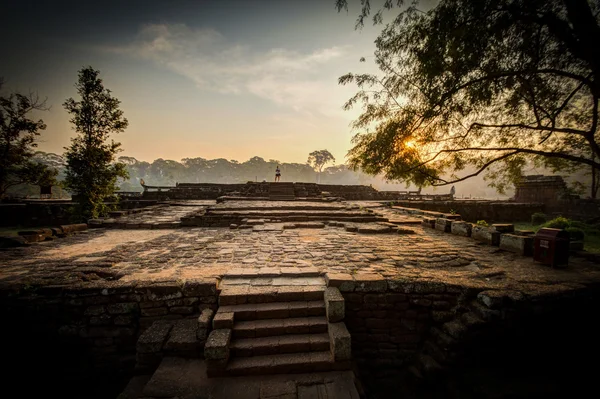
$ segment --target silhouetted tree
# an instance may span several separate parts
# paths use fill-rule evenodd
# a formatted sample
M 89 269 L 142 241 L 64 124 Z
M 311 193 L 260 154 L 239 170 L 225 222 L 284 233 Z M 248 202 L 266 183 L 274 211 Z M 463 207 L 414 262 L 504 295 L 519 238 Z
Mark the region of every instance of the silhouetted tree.
M 321 174 L 323 166 L 328 163 L 334 163 L 335 159 L 331 153 L 327 150 L 317 150 L 310 153 L 307 162 L 310 165 L 318 171 L 318 181 L 320 184 L 321 178 Z
M 79 196 L 78 217 L 83 220 L 104 215 L 108 210 L 105 201 L 113 198 L 118 178 L 128 178 L 124 163 L 115 162 L 115 156 L 120 150 L 120 144 L 112 140 L 108 141 L 111 134 L 123 132 L 128 125 L 128 121 L 123 117 L 123 113 L 119 108 L 120 101 L 111 95 L 110 91 L 104 87 L 98 71 L 89 66 L 79 71 L 79 79 L 75 86 L 81 101 L 76 101 L 72 98 L 66 99 L 64 106 L 71 116 L 70 122 L 74 125 L 74 130 L 78 133 L 76 137 L 72 138 L 70 147 L 66 148 L 65 158 L 67 163 L 65 185 Z
M 56 184 L 56 177 L 58 171 L 32 159 L 35 154 L 34 148 L 37 147 L 36 139 L 40 134 L 40 130 L 46 129 L 46 124 L 40 119 L 36 121 L 29 118 L 30 112 L 47 110 L 45 101 L 41 101 L 37 95 L 32 93 L 25 95 L 18 93 L 11 93 L 6 96 L 0 96 L 0 197 L 4 196 L 9 188 L 21 184 L 32 184 L 40 186 L 50 186 Z M 0 90 L 4 82 L 0 78 Z
M 354 128 L 364 130 L 375 125 L 375 131 L 355 135 L 349 157 L 350 165 L 371 174 L 384 174 L 387 179 L 411 182 L 419 186 L 452 184 L 486 171 L 486 176 L 500 192 L 508 183 L 519 179 L 526 165 L 543 166 L 558 169 L 567 167 L 600 169 L 600 146 L 598 140 L 598 105 L 600 97 L 600 0 L 441 0 L 433 10 L 423 12 L 413 3 L 402 9 L 383 30 L 376 41 L 375 60 L 383 76 L 350 73 L 339 78 L 341 84 L 356 83 L 360 91 L 345 104 L 346 110 L 361 102 L 364 111 L 354 123 Z M 373 23 L 382 23 L 384 10 L 403 5 L 403 1 L 386 0 L 383 8 L 373 14 Z M 370 11 L 369 0 L 365 0 L 356 27 L 362 26 Z M 347 0 L 336 0 L 338 10 L 347 7 Z M 474 172 L 459 176 L 455 172 L 473 168 Z

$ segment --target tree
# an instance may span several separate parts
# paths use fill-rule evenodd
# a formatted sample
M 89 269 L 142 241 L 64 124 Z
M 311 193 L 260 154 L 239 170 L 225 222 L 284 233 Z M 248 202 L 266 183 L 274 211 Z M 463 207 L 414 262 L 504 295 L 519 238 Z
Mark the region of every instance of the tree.
M 67 162 L 65 183 L 67 187 L 78 195 L 78 216 L 83 219 L 95 218 L 105 214 L 109 209 L 105 202 L 113 198 L 118 178 L 128 178 L 124 163 L 115 162 L 115 156 L 120 150 L 120 144 L 112 140 L 108 142 L 109 136 L 114 133 L 124 132 L 129 122 L 123 117 L 123 113 L 119 108 L 120 101 L 116 98 L 111 96 L 111 92 L 104 87 L 98 71 L 89 66 L 79 71 L 79 79 L 75 86 L 81 101 L 76 101 L 72 98 L 65 100 L 64 107 L 72 115 L 70 121 L 78 135 L 71 140 L 71 146 L 66 149 L 65 157 Z
M 4 196 L 11 187 L 22 184 L 31 184 L 41 186 L 48 186 L 56 184 L 57 171 L 56 170 L 34 160 L 35 153 L 33 149 L 37 146 L 36 139 L 40 134 L 40 130 L 45 130 L 46 126 L 41 119 L 35 121 L 28 116 L 33 112 L 46 110 L 45 101 L 41 101 L 38 96 L 32 93 L 25 95 L 18 93 L 12 93 L 7 96 L 0 96 L 0 197 Z M 4 82 L 0 78 L 0 90 Z
M 436 7 L 427 12 L 420 11 L 414 3 L 402 9 L 382 31 L 376 41 L 375 60 L 383 76 L 350 73 L 339 78 L 339 84 L 356 83 L 360 91 L 345 104 L 346 109 L 362 103 L 363 111 L 352 126 L 361 131 L 353 139 L 353 147 L 349 153 L 349 164 L 370 174 L 382 174 L 389 180 L 402 180 L 419 186 L 452 184 L 484 172 L 501 193 L 511 181 L 519 180 L 527 166 L 541 166 L 556 169 L 589 167 L 595 176 L 600 166 L 600 146 L 598 142 L 598 105 L 600 97 L 600 29 L 599 22 L 600 0 L 441 0 Z M 403 1 L 386 0 L 383 8 L 373 15 L 374 24 L 383 22 L 382 12 L 403 5 Z M 357 24 L 359 28 L 370 13 L 369 0 L 365 0 Z M 347 7 L 347 0 L 337 0 L 338 11 Z M 592 197 L 597 189 L 592 186 Z
M 323 166 L 329 162 L 334 163 L 335 159 L 331 153 L 327 150 L 317 150 L 310 153 L 307 162 L 310 165 L 318 171 L 318 181 L 320 184 L 321 178 L 321 174 Z

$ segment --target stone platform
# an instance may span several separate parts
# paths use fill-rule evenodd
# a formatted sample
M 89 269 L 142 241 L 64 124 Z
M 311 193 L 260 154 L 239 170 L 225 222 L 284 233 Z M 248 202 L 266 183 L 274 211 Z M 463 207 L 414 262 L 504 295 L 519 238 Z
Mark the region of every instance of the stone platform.
M 270 202 L 272 212 L 356 212 L 390 222 L 348 224 L 329 220 L 300 228 L 278 228 L 286 224 L 263 220 L 244 229 L 225 227 L 192 227 L 140 229 L 96 228 L 57 240 L 0 252 L 0 301 L 18 326 L 37 332 L 31 320 L 53 320 L 52 326 L 62 334 L 77 340 L 110 369 L 125 356 L 135 356 L 136 339 L 157 320 L 176 320 L 182 324 L 195 323 L 199 314 L 210 309 L 219 314 L 219 307 L 244 305 L 243 301 L 265 303 L 281 294 L 312 293 L 312 285 L 322 290 L 338 288 L 345 302 L 345 321 L 352 340 L 352 359 L 364 375 L 395 375 L 397 369 L 413 367 L 417 379 L 435 376 L 442 367 L 452 370 L 457 348 L 467 347 L 469 334 L 480 331 L 504 331 L 506 320 L 516 313 L 526 321 L 544 309 L 553 311 L 563 304 L 569 314 L 597 291 L 600 281 L 599 266 L 580 258 L 571 259 L 567 269 L 553 269 L 536 263 L 531 259 L 471 239 L 418 225 L 416 215 L 404 215 L 376 202 L 321 203 L 312 205 L 292 201 Z M 161 217 L 176 219 L 184 209 L 200 212 L 194 206 L 231 211 L 266 211 L 263 203 L 236 203 L 160 207 Z M 239 320 L 240 324 L 229 329 L 263 331 L 280 338 L 282 320 L 266 325 Z M 292 308 L 287 298 L 268 310 L 273 318 L 282 319 L 281 313 Z M 240 333 L 231 350 L 243 355 L 248 343 Z M 266 312 L 260 307 L 222 309 L 220 313 Z M 157 216 L 151 210 L 130 215 L 142 223 Z M 198 359 L 173 361 L 180 367 L 202 368 Z M 270 339 L 252 343 L 265 350 L 280 350 Z M 360 230 L 386 227 L 386 234 L 362 234 Z M 307 328 L 324 326 L 323 321 L 310 319 Z M 254 385 L 247 390 L 261 393 L 258 381 L 247 380 Z M 325 353 L 326 338 L 315 347 Z M 149 397 L 165 397 L 166 393 L 145 393 Z M 583 302 L 572 305 L 571 298 L 583 298 Z M 294 384 L 298 398 L 303 384 Z M 306 340 L 293 343 L 306 347 Z M 278 287 L 292 287 L 285 293 Z M 172 380 L 171 389 L 180 383 Z M 315 311 L 323 307 L 320 301 Z

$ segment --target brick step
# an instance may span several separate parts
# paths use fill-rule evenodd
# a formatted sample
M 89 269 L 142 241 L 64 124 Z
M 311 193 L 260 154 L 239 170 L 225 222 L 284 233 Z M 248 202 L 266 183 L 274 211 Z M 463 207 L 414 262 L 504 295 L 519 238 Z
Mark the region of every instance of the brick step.
M 326 333 L 328 330 L 328 324 L 325 316 L 313 316 L 309 317 L 288 318 L 278 319 L 270 319 L 246 321 L 235 321 L 232 332 L 235 339 L 240 338 L 249 338 L 275 336 L 290 334 L 315 334 Z
M 373 214 L 359 211 L 337 210 L 316 210 L 312 211 L 308 210 L 302 210 L 298 211 L 294 210 L 265 210 L 261 211 L 257 210 L 253 211 L 231 211 L 220 210 L 208 212 L 205 216 L 225 216 L 238 217 L 252 219 L 261 219 L 276 218 L 288 216 L 330 216 L 353 217 L 362 217 L 369 216 L 375 218 L 378 217 Z
M 328 350 L 321 352 L 317 352 L 269 355 L 265 356 L 257 356 L 237 358 L 230 360 L 225 370 L 225 374 L 232 375 L 250 375 L 273 374 L 304 373 L 337 370 L 350 370 L 350 362 L 334 362 L 331 354 Z
M 330 351 L 330 343 L 328 334 L 322 333 L 320 334 L 299 334 L 251 338 L 236 339 L 231 342 L 230 349 L 232 355 L 238 357 L 261 356 L 288 353 Z
M 302 317 L 317 316 L 325 316 L 325 301 L 306 301 L 284 302 L 231 305 L 219 307 L 218 312 L 234 313 L 234 319 L 237 321 L 246 321 L 270 319 L 278 319 Z
M 324 286 L 225 286 L 222 290 L 219 296 L 219 306 L 233 305 L 266 303 L 304 301 L 323 301 L 325 288 Z

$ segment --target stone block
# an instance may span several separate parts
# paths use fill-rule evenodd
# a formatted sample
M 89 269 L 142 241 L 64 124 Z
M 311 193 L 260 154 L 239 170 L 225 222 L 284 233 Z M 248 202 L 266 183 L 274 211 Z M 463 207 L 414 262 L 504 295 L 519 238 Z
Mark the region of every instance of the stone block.
M 471 237 L 476 240 L 482 242 L 486 243 L 489 245 L 498 246 L 500 242 L 500 232 L 494 230 L 486 226 L 473 225 Z
M 156 321 L 147 329 L 144 332 L 139 338 L 136 345 L 137 352 L 142 353 L 153 353 L 160 352 L 164 343 L 166 340 L 173 325 L 172 323 L 160 321 Z
M 164 345 L 164 349 L 174 353 L 183 354 L 195 355 L 198 347 L 197 333 L 198 325 L 196 320 L 192 319 L 186 319 L 184 320 L 179 320 L 174 323 L 168 339 Z
M 201 297 L 216 296 L 216 285 L 215 281 L 203 280 L 186 280 L 183 286 L 183 296 L 188 297 Z
M 155 301 L 168 300 L 175 299 L 183 297 L 182 289 L 179 285 L 174 282 L 170 283 L 157 283 L 146 285 L 142 285 L 135 288 L 137 293 L 145 294 L 148 301 Z
M 136 312 L 138 311 L 139 307 L 138 303 L 134 302 L 130 302 L 126 303 L 123 303 L 111 304 L 107 306 L 108 313 L 111 314 L 124 314 Z
M 449 233 L 451 232 L 451 226 L 453 221 L 451 219 L 443 218 L 438 218 L 437 220 L 436 218 L 435 229 L 437 230 Z
M 584 248 L 584 242 L 582 241 L 570 241 L 569 246 L 570 251 L 582 251 Z
M 434 228 L 435 228 L 436 220 L 437 219 L 424 217 L 422 220 L 421 225 L 425 227 Z
M 354 279 L 351 274 L 339 273 L 326 273 L 325 277 L 328 287 L 337 287 L 340 292 L 350 292 L 354 291 L 355 287 L 355 283 Z
M 213 329 L 217 330 L 218 329 L 232 329 L 234 322 L 234 312 L 224 312 L 218 311 L 213 319 Z
M 351 359 L 351 337 L 344 323 L 340 322 L 341 323 L 329 323 L 328 327 L 328 331 L 331 345 L 331 351 L 335 361 L 342 361 Z
M 382 275 L 378 274 L 356 274 L 355 277 L 355 290 L 361 292 L 385 292 L 387 289 L 387 283 L 385 279 Z
M 516 253 L 523 256 L 533 256 L 533 236 L 521 236 L 513 234 L 502 234 L 500 238 L 500 249 Z
M 492 224 L 491 228 L 503 234 L 512 233 L 515 231 L 514 226 L 513 224 Z
M 68 234 L 70 233 L 84 231 L 88 229 L 88 225 L 86 223 L 83 223 L 79 224 L 75 224 L 63 225 L 59 226 L 63 232 L 63 233 Z
M 209 329 L 210 327 L 212 318 L 214 313 L 213 310 L 209 309 L 204 309 L 199 317 L 197 321 L 198 323 L 198 328 L 203 329 Z
M 229 345 L 231 338 L 231 329 L 221 329 L 217 330 L 213 330 L 210 334 L 206 342 L 204 349 L 204 356 L 207 361 L 218 360 L 224 360 L 226 361 L 229 357 Z
M 345 316 L 345 302 L 343 297 L 338 288 L 334 287 L 328 287 L 325 291 L 324 295 L 326 311 L 326 314 L 329 322 L 334 323 L 339 322 L 343 320 Z
M 451 233 L 457 235 L 466 237 L 470 237 L 472 232 L 472 224 L 467 222 L 461 221 L 453 221 L 451 224 Z

